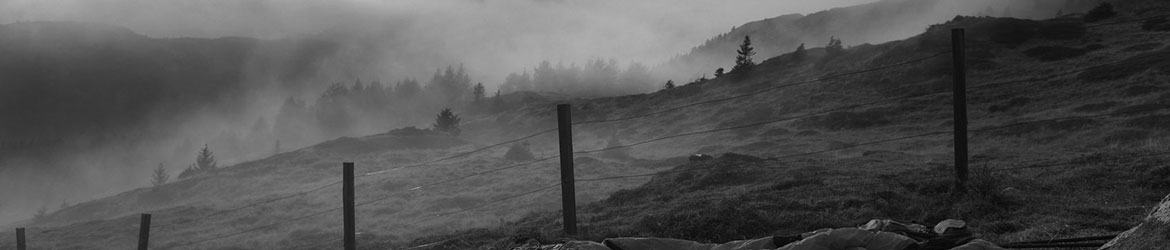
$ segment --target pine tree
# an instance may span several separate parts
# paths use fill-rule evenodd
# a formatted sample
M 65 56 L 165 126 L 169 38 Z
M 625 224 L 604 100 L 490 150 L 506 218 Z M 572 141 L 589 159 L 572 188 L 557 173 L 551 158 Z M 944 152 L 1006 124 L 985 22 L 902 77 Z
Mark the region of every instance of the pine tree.
M 674 80 L 668 80 L 665 84 L 664 89 L 668 90 L 672 89 L 676 87 L 673 81 Z
M 205 148 L 201 149 L 197 156 L 196 161 L 194 166 L 196 170 L 201 172 L 213 170 L 217 168 L 217 162 L 213 154 L 209 149 L 207 144 L 205 144 Z
M 199 174 L 213 170 L 217 168 L 217 163 L 213 154 L 208 148 L 209 147 L 205 144 L 204 148 L 203 148 L 198 152 L 195 163 L 193 163 L 181 172 L 178 176 L 179 179 L 183 179 Z
M 34 220 L 38 220 L 42 219 L 46 216 L 48 209 L 47 211 L 47 206 L 42 205 L 42 207 L 36 211 L 36 212 L 34 215 Z
M 737 51 L 737 55 L 735 65 L 731 72 L 750 71 L 755 64 L 751 58 L 755 53 L 751 45 L 750 36 L 745 36 L 744 40 Z
M 835 37 L 831 36 L 830 40 L 827 46 L 826 45 L 826 50 L 829 55 L 838 55 L 844 52 L 844 49 L 841 40 Z
M 799 60 L 803 60 L 804 58 L 807 54 L 804 43 L 801 43 L 795 50 L 792 54 L 793 54 L 793 58 L 794 58 L 799 61 Z
M 151 181 L 152 186 L 156 187 L 160 186 L 164 184 L 168 181 L 170 177 L 167 171 L 162 163 L 159 163 L 154 171 L 152 176 Z
M 504 104 L 501 95 L 501 90 L 498 88 L 496 93 L 492 99 L 493 99 L 492 110 L 494 112 L 498 112 L 502 110 Z
M 437 116 L 434 124 L 433 125 L 433 129 L 437 131 L 449 133 L 455 135 L 459 135 L 461 131 L 458 126 L 461 119 L 456 115 L 452 112 L 450 108 L 443 108 Z
M 724 68 L 720 68 L 716 69 L 714 76 L 715 77 L 717 78 L 723 76 L 724 74 Z
M 484 99 L 486 92 L 485 94 L 485 89 L 482 83 L 477 83 L 473 88 L 473 99 L 474 103 L 478 104 L 479 103 Z

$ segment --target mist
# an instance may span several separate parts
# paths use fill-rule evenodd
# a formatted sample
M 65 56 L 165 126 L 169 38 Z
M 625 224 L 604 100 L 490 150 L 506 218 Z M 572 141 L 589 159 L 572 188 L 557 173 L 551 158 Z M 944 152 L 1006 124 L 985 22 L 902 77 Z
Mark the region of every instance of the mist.
M 747 22 L 793 13 L 808 14 L 833 8 L 875 2 L 871 0 L 795 1 L 755 0 L 733 1 L 704 0 L 684 1 L 662 0 L 634 1 L 604 0 L 413 0 L 391 1 L 359 0 L 331 1 L 283 0 L 213 1 L 147 0 L 0 0 L 0 24 L 46 21 L 70 21 L 99 23 L 126 28 L 147 38 L 181 43 L 183 38 L 209 39 L 242 37 L 262 39 L 246 48 L 235 84 L 173 107 L 174 100 L 164 98 L 142 102 L 142 116 L 98 128 L 87 127 L 56 136 L 38 136 L 54 132 L 37 131 L 34 144 L 54 148 L 43 154 L 10 154 L 0 162 L 0 224 L 30 219 L 37 209 L 54 210 L 65 203 L 76 203 L 150 185 L 150 170 L 162 163 L 174 177 L 194 161 L 196 151 L 205 144 L 215 152 L 221 166 L 258 159 L 340 136 L 361 136 L 405 126 L 427 127 L 437 109 L 454 104 L 435 101 L 434 95 L 420 95 L 424 99 L 393 105 L 400 110 L 393 116 L 355 120 L 353 126 L 341 130 L 306 129 L 296 139 L 282 133 L 280 115 L 289 100 L 298 100 L 313 108 L 330 88 L 376 85 L 391 89 L 410 79 L 426 86 L 438 71 L 462 66 L 469 80 L 461 85 L 481 83 L 493 94 L 511 73 L 530 72 L 543 62 L 570 65 L 602 59 L 616 62 L 614 67 L 624 69 L 633 64 L 660 66 L 712 38 Z M 954 4 L 930 8 L 934 18 L 944 20 L 958 13 L 973 13 L 987 6 L 979 4 Z M 849 37 L 846 43 L 879 42 L 912 35 L 926 27 L 907 27 L 880 37 Z M 703 72 L 679 72 L 653 79 L 653 83 L 678 75 L 689 77 Z M 455 108 L 461 112 L 473 112 L 464 98 Z M 4 137 L 25 131 L 0 131 Z M 937 19 L 922 20 L 923 25 L 937 23 Z M 4 122 L 25 120 L 18 116 Z M 51 121 L 83 123 L 66 119 Z

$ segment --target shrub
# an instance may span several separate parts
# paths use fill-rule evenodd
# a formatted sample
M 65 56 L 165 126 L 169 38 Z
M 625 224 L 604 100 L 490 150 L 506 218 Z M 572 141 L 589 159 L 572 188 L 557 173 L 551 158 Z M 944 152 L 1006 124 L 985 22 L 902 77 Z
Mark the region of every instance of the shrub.
M 1125 97 L 1131 97 L 1142 96 L 1158 92 L 1163 89 L 1157 86 L 1143 85 L 1139 85 L 1137 86 L 1131 86 L 1127 88 L 1122 92 Z
M 504 157 L 508 160 L 513 161 L 527 161 L 534 160 L 535 156 L 531 152 L 529 149 L 529 146 L 527 142 L 520 142 L 512 145 L 506 153 Z
M 998 20 L 991 25 L 991 29 L 989 37 L 992 41 L 1002 43 L 1017 44 L 1032 39 L 1037 33 L 1038 22 L 1029 20 L 1011 19 L 1005 19 L 1003 20 Z
M 1148 116 L 1142 117 L 1127 121 L 1126 125 L 1130 127 L 1150 129 L 1165 129 L 1166 127 L 1170 127 L 1170 115 L 1152 115 Z
M 1081 105 L 1073 109 L 1073 111 L 1078 112 L 1096 112 L 1103 111 L 1116 106 L 1120 103 L 1117 102 L 1109 101 L 1107 102 L 1097 103 Z
M 1155 42 L 1151 42 L 1149 43 L 1144 43 L 1131 46 L 1122 49 L 1121 51 L 1124 52 L 1132 52 L 1147 51 L 1155 49 L 1160 47 L 1163 45 L 1160 43 Z
M 1001 112 L 1006 111 L 1013 108 L 1025 105 L 1031 102 L 1032 100 L 1028 98 L 1022 97 L 1017 97 L 1019 98 L 1014 98 L 1009 101 L 1003 105 L 993 105 L 987 110 L 990 112 Z
M 1142 130 L 1121 130 L 1110 134 L 1102 138 L 1102 142 L 1106 144 L 1129 144 L 1142 141 L 1149 137 L 1150 133 L 1146 131 Z
M 1039 46 L 1023 51 L 1026 56 L 1038 59 L 1042 61 L 1054 61 L 1077 57 L 1085 54 L 1091 50 L 1087 49 L 1082 49 L 1059 46 Z
M 1160 17 L 1158 18 L 1152 19 L 1145 21 L 1142 25 L 1142 29 L 1148 31 L 1170 31 L 1170 25 L 1166 17 Z
M 1041 24 L 1037 32 L 1042 38 L 1064 40 L 1082 38 L 1085 34 L 1086 30 L 1081 22 L 1059 21 L 1057 22 L 1048 22 Z
M 1086 81 L 1099 81 L 1123 79 L 1143 72 L 1153 67 L 1157 67 L 1165 70 L 1170 69 L 1170 60 L 1166 60 L 1170 57 L 1170 51 L 1153 52 L 1145 53 L 1128 58 L 1116 63 L 1091 67 L 1078 74 L 1077 78 Z
M 1117 14 L 1110 3 L 1102 3 L 1097 6 L 1088 12 L 1084 17 L 1085 22 L 1094 22 L 1098 21 L 1115 16 Z
M 842 111 L 830 113 L 822 117 L 813 118 L 806 121 L 806 123 L 832 130 L 861 129 L 884 125 L 890 123 L 884 112 L 873 110 L 867 110 L 869 111 L 857 112 Z
M 461 131 L 460 130 L 459 125 L 461 118 L 453 113 L 450 108 L 443 108 L 440 112 L 436 117 L 433 127 L 435 131 L 446 132 L 455 135 L 459 135 Z

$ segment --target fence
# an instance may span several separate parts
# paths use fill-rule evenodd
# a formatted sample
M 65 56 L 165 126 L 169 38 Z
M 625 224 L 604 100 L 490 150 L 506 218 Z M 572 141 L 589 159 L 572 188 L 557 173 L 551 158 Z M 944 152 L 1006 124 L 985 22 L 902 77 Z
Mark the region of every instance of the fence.
M 192 248 L 204 243 L 226 239 L 342 210 L 343 217 L 343 236 L 338 239 L 305 247 L 309 249 L 340 243 L 348 250 L 358 249 L 355 208 L 374 204 L 429 187 L 440 186 L 478 176 L 516 169 L 560 158 L 560 183 L 551 183 L 532 190 L 484 202 L 475 206 L 425 216 L 407 225 L 414 226 L 434 219 L 471 211 L 561 187 L 563 232 L 568 235 L 578 235 L 575 184 L 635 178 L 646 178 L 675 173 L 706 171 L 733 168 L 770 168 L 758 162 L 753 162 L 702 168 L 658 171 L 652 173 L 581 178 L 574 176 L 573 156 L 628 148 L 655 142 L 684 137 L 715 133 L 791 121 L 882 104 L 951 93 L 954 123 L 951 131 L 936 131 L 855 143 L 826 149 L 767 158 L 763 162 L 780 162 L 784 160 L 860 147 L 951 134 L 954 141 L 954 174 L 929 176 L 933 179 L 953 178 L 954 192 L 965 192 L 968 173 L 967 132 L 985 132 L 1021 126 L 1067 120 L 1092 118 L 1170 110 L 1170 107 L 1155 107 L 1098 114 L 1041 119 L 982 127 L 974 129 L 968 128 L 966 98 L 971 91 L 1014 84 L 1045 81 L 1086 71 L 1088 67 L 1057 73 L 983 84 L 970 87 L 966 85 L 965 35 L 963 29 L 954 29 L 952 35 L 952 49 L 888 65 L 823 77 L 812 80 L 782 84 L 742 94 L 674 106 L 655 111 L 606 119 L 572 122 L 569 104 L 557 105 L 557 127 L 445 157 L 410 165 L 354 174 L 354 163 L 343 163 L 342 180 L 286 195 L 215 212 L 189 220 L 157 226 L 160 230 L 169 229 L 198 221 L 315 193 L 336 185 L 342 185 L 342 205 L 289 218 L 261 226 L 242 229 L 202 239 L 189 239 L 170 247 L 179 249 Z M 636 120 L 679 111 L 692 107 L 754 97 L 782 89 L 828 81 L 840 78 L 887 70 L 916 64 L 948 54 L 953 62 L 953 87 L 949 89 L 908 95 L 830 108 L 808 113 L 746 124 L 681 133 L 653 138 L 622 145 L 589 150 L 574 151 L 572 139 L 572 127 Z M 545 135 L 554 131 L 558 132 L 559 154 L 435 181 L 360 202 L 355 202 L 354 179 L 385 174 L 401 169 L 422 167 L 483 152 L 490 149 Z M 151 226 L 151 214 L 142 214 L 139 233 L 138 250 L 148 249 Z M 1070 161 L 1025 164 L 1019 167 L 993 169 L 994 172 L 1076 165 L 1082 162 Z M 26 250 L 25 228 L 16 228 L 17 250 Z M 1169 151 L 1116 158 L 1114 160 L 1131 159 L 1170 155 Z M 435 243 L 420 245 L 414 248 L 425 247 L 456 239 L 447 239 Z M 860 189 L 881 183 L 857 184 Z M 1093 26 L 1129 23 L 1133 20 Z M 1109 65 L 1113 62 L 1093 66 Z

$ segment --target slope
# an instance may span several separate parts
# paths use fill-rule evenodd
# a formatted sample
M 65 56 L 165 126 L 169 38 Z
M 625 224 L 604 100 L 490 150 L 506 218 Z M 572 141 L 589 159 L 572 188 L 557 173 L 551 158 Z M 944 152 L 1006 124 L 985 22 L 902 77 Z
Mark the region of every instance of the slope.
M 839 54 L 814 48 L 802 59 L 789 54 L 763 61 L 754 72 L 739 73 L 644 95 L 574 100 L 575 146 L 587 152 L 621 145 L 630 158 L 577 154 L 578 179 L 631 176 L 615 182 L 582 182 L 577 197 L 583 203 L 602 199 L 617 189 L 630 188 L 584 208 L 590 238 L 630 235 L 689 237 L 710 235 L 712 241 L 767 235 L 773 231 L 794 232 L 822 226 L 841 226 L 878 216 L 932 220 L 949 216 L 970 219 L 1004 239 L 1087 234 L 1127 227 L 1124 222 L 1137 220 L 1135 210 L 1164 195 L 1165 159 L 1133 157 L 1166 150 L 1165 112 L 1150 111 L 1168 101 L 1165 32 L 1141 30 L 1141 22 L 1086 26 L 1077 19 L 1039 21 L 962 17 L 908 40 L 854 47 Z M 61 212 L 33 225 L 34 245 L 56 249 L 129 246 L 133 244 L 133 212 L 152 211 L 160 231 L 155 246 L 165 249 L 258 249 L 317 248 L 336 244 L 341 215 L 335 211 L 339 162 L 356 161 L 359 173 L 375 173 L 359 179 L 359 229 L 364 247 L 398 246 L 417 236 L 470 228 L 506 226 L 495 231 L 463 232 L 450 248 L 501 240 L 502 235 L 528 230 L 556 235 L 558 195 L 551 192 L 558 172 L 551 161 L 511 162 L 501 159 L 504 149 L 494 148 L 465 157 L 429 164 L 420 164 L 525 135 L 539 159 L 553 159 L 556 137 L 546 131 L 556 122 L 551 102 L 536 101 L 514 112 L 471 117 L 463 140 L 409 129 L 362 138 L 344 138 L 160 187 L 158 193 L 172 192 L 179 197 L 149 209 L 135 210 L 152 191 L 145 189 L 97 202 L 110 210 L 93 222 L 74 223 Z M 973 129 L 1074 115 L 1121 114 L 1029 123 L 972 133 L 974 166 L 1003 169 L 989 173 L 979 196 L 949 204 L 945 198 L 950 150 L 949 136 L 922 137 L 877 144 L 873 142 L 949 130 L 949 95 L 949 83 L 948 37 L 950 27 L 967 27 L 970 44 L 970 102 Z M 731 155 L 709 162 L 685 164 L 679 156 L 694 153 L 738 152 L 785 160 L 762 160 L 755 157 Z M 450 142 L 434 148 L 398 148 L 419 143 L 410 137 Z M 1123 14 L 1106 22 L 1137 17 L 1135 5 L 1118 5 Z M 719 233 L 696 231 L 706 223 L 726 224 Z M 1053 61 L 1042 55 L 1053 49 L 1066 52 Z M 437 236 L 415 241 L 420 244 L 457 237 Z M 731 218 L 757 218 L 740 224 L 724 222 Z M 718 202 L 717 211 L 695 209 Z M 1052 169 L 1068 162 L 1087 166 Z M 1054 32 L 1071 27 L 1084 33 Z M 1120 185 L 1132 189 L 1123 193 L 1113 189 Z M 729 168 L 758 165 L 760 170 Z M 241 205 L 277 200 L 249 208 Z M 0 247 L 10 246 L 8 239 L 0 239 Z M 811 222 L 807 218 L 837 218 Z M 679 166 L 659 176 L 669 166 Z
M 574 238 L 596 240 L 609 237 L 638 236 L 671 237 L 713 242 L 804 232 L 819 228 L 855 226 L 875 217 L 932 223 L 945 218 L 967 219 L 981 236 L 996 242 L 1005 242 L 1120 233 L 1140 222 L 1147 208 L 1165 195 L 1170 148 L 1166 146 L 1170 71 L 1170 48 L 1164 42 L 1170 34 L 1155 28 L 1167 18 L 1145 18 L 1170 9 L 1165 3 L 1150 1 L 1118 1 L 1119 16 L 1086 25 L 1078 17 L 1042 21 L 960 17 L 908 40 L 851 48 L 840 56 L 826 58 L 823 49 L 810 50 L 809 59 L 798 61 L 789 54 L 767 60 L 748 76 L 731 76 L 690 84 L 637 99 L 617 98 L 580 101 L 580 114 L 583 120 L 620 117 L 685 107 L 676 111 L 634 119 L 653 130 L 638 130 L 617 125 L 607 128 L 630 132 L 631 142 L 771 121 L 777 123 L 683 137 L 634 147 L 630 154 L 643 157 L 689 153 L 751 152 L 764 157 L 728 154 L 713 160 L 690 162 L 653 175 L 612 175 L 614 179 L 651 179 L 639 188 L 619 191 L 602 201 L 581 206 L 578 212 L 582 233 Z M 967 29 L 970 72 L 968 98 L 971 121 L 972 173 L 969 195 L 956 197 L 951 194 L 952 163 L 950 135 L 897 139 L 951 129 L 949 54 L 907 66 L 838 77 L 846 72 L 859 72 L 947 50 L 950 27 Z M 422 238 L 403 246 L 422 246 L 426 249 L 509 248 L 534 240 L 550 244 L 563 236 L 559 212 L 551 211 L 499 226 Z M 703 96 L 686 101 L 661 97 L 670 95 Z M 801 78 L 831 80 L 797 86 Z M 889 101 L 837 111 L 829 110 L 885 100 Z M 602 186 L 586 177 L 584 185 Z M 767 89 L 776 89 L 746 97 L 737 97 Z
M 902 39 L 921 33 L 929 25 L 943 22 L 957 15 L 969 15 L 1042 19 L 1052 18 L 1058 12 L 1070 13 L 1086 11 L 1093 3 L 1082 1 L 1040 0 L 1036 1 L 1013 1 L 991 0 L 969 1 L 945 0 L 883 0 L 872 3 L 832 9 L 804 15 L 792 14 L 746 23 L 714 37 L 686 53 L 673 58 L 657 69 L 666 76 L 685 79 L 694 79 L 703 74 L 711 74 L 718 67 L 730 69 L 732 58 L 729 54 L 733 52 L 745 36 L 751 36 L 761 57 L 768 58 L 792 51 L 802 44 L 811 47 L 825 46 L 832 36 L 841 39 L 846 45 L 853 46 L 870 43 L 880 43 Z

